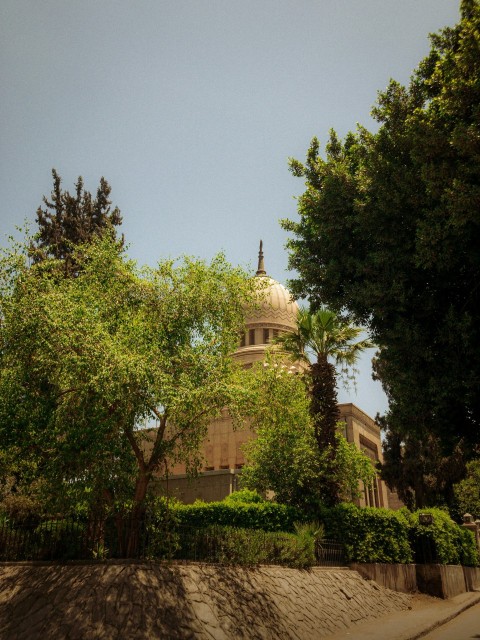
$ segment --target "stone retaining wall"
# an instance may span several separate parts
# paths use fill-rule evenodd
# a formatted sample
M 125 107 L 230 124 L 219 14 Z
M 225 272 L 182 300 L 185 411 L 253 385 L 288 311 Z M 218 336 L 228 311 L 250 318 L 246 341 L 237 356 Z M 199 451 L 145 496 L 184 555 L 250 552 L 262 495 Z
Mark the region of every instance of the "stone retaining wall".
M 209 565 L 164 565 L 152 563 L 55 564 L 13 563 L 0 565 L 0 637 L 10 640 L 121 639 L 204 640 L 256 639 L 273 640 L 313 640 L 322 638 L 358 623 L 409 607 L 410 596 L 384 589 L 374 582 L 364 580 L 357 572 L 346 569 L 315 569 L 305 571 L 269 566 L 249 570 L 240 568 Z
M 374 580 L 383 587 L 406 593 L 412 593 L 418 591 L 437 597 L 447 599 L 468 591 L 474 591 L 480 587 L 480 569 L 476 567 L 464 567 L 457 565 L 450 565 L 428 564 L 430 565 L 367 563 L 353 563 L 349 566 L 367 579 Z
M 366 579 L 373 580 L 382 586 L 393 590 L 405 593 L 412 593 L 417 591 L 416 565 L 412 564 L 397 564 L 375 563 L 352 563 L 350 566 Z

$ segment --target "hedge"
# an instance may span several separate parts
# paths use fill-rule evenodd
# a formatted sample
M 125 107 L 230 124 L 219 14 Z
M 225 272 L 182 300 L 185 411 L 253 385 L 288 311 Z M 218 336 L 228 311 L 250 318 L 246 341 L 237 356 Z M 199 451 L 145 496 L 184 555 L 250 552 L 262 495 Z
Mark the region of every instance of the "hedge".
M 460 564 L 467 566 L 479 566 L 479 556 L 473 533 L 453 522 L 448 513 L 441 509 L 429 508 L 410 513 L 405 510 L 410 526 L 409 532 L 410 542 L 414 555 L 415 563 Z M 420 524 L 420 514 L 431 514 L 433 518 L 431 524 Z
M 337 540 L 344 544 L 347 561 L 353 562 L 410 563 L 414 559 L 409 542 L 409 530 L 410 526 L 408 520 L 402 512 L 388 510 L 382 508 L 358 507 L 350 503 L 343 503 L 331 509 L 321 508 L 319 514 L 320 521 L 324 523 L 327 537 Z
M 305 520 L 305 516 L 299 511 L 292 507 L 272 502 L 251 503 L 233 502 L 226 502 L 207 503 L 197 502 L 191 505 L 176 504 L 174 508 L 175 515 L 178 519 L 179 524 L 201 528 L 213 525 L 227 526 L 250 529 L 258 529 L 266 531 L 293 532 L 295 522 Z
M 319 507 L 317 519 L 325 525 L 325 537 L 343 543 L 347 561 L 353 562 L 462 564 L 468 566 L 479 566 L 479 556 L 472 533 L 452 521 L 447 513 L 439 509 L 427 509 L 420 512 L 433 514 L 433 523 L 429 525 L 419 524 L 419 511 L 411 513 L 406 508 L 396 511 L 379 508 L 358 507 L 350 503 L 343 503 L 333 508 Z M 295 523 L 308 521 L 308 517 L 296 508 L 264 500 L 252 492 L 239 492 L 221 502 L 196 502 L 192 506 L 174 502 L 165 512 L 165 500 L 158 502 L 155 509 L 159 524 L 168 512 L 172 526 L 181 525 L 201 529 L 212 526 L 218 526 L 288 533 L 295 531 Z

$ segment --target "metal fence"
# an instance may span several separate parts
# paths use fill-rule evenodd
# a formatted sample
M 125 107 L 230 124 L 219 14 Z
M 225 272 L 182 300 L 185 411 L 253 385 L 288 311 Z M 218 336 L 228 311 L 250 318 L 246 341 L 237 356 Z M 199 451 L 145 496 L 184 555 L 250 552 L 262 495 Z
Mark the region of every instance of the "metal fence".
M 329 567 L 346 565 L 343 545 L 335 541 L 303 538 L 291 533 L 275 532 L 219 526 L 199 528 L 179 525 L 170 526 L 147 519 L 137 520 L 118 516 L 99 520 L 62 519 L 17 524 L 8 520 L 0 521 L 0 561 L 43 560 L 66 560 L 127 558 L 196 561 L 229 564 L 253 565 L 263 563 L 296 566 L 324 566 Z

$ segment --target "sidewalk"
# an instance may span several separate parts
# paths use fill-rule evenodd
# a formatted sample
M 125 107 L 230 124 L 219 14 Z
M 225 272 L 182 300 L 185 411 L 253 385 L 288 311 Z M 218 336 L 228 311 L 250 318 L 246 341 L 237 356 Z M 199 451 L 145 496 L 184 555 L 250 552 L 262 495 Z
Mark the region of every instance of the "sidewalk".
M 325 640 L 386 640 L 417 640 L 436 628 L 444 624 L 475 604 L 480 603 L 480 591 L 475 591 L 462 594 L 448 600 L 443 600 L 419 594 L 414 595 L 411 610 L 390 614 L 384 617 L 352 627 L 342 632 L 326 637 Z

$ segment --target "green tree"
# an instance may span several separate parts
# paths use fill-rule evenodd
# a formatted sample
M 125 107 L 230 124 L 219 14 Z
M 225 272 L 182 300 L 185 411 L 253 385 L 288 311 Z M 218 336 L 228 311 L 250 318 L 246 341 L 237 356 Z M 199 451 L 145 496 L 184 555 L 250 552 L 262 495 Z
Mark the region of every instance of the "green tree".
M 339 416 L 337 399 L 336 366 L 340 367 L 341 372 L 346 378 L 352 370 L 361 352 L 373 345 L 368 339 L 357 340 L 363 329 L 342 320 L 337 314 L 323 307 L 313 313 L 303 309 L 298 310 L 297 331 L 284 333 L 276 339 L 276 343 L 284 350 L 289 353 L 294 361 L 304 361 L 309 368 L 310 411 L 314 427 L 314 435 L 320 455 L 325 456 L 326 467 L 324 481 L 328 502 L 335 504 L 340 498 L 339 486 L 336 478 L 337 448 L 336 427 Z M 314 361 L 310 363 L 309 354 L 313 354 Z
M 326 472 L 329 467 L 328 449 L 319 453 L 310 407 L 310 397 L 303 378 L 290 372 L 282 360 L 271 356 L 266 362 L 267 366 L 259 366 L 248 372 L 250 379 L 247 385 L 251 392 L 248 398 L 251 427 L 257 436 L 243 445 L 247 463 L 242 472 L 242 486 L 262 492 L 273 491 L 277 502 L 299 507 L 314 514 L 319 505 L 330 502 L 329 488 L 325 483 Z M 348 500 L 359 496 L 358 490 L 360 480 L 367 486 L 374 481 L 376 471 L 367 457 L 336 431 L 335 436 L 336 454 L 334 479 L 341 497 Z
M 298 270 L 299 278 L 290 284 L 295 296 L 306 295 L 315 309 L 323 302 L 335 310 L 347 311 L 354 321 L 365 324 L 379 349 L 375 370 L 389 398 L 389 409 L 384 422 L 394 441 L 427 442 L 431 434 L 439 438 L 444 457 L 452 454 L 460 446 L 469 456 L 480 439 L 480 396 L 477 389 L 480 376 L 480 324 L 477 317 L 480 306 L 480 223 L 477 213 L 480 200 L 480 158 L 478 144 L 480 55 L 478 45 L 480 34 L 480 8 L 478 0 L 463 0 L 460 23 L 431 37 L 431 51 L 415 71 L 408 89 L 393 81 L 379 97 L 373 113 L 380 126 L 375 134 L 361 127 L 342 141 L 331 131 L 325 158 L 321 158 L 319 141 L 313 139 L 305 164 L 292 160 L 290 170 L 306 179 L 306 191 L 299 199 L 299 221 L 283 221 L 283 226 L 294 235 L 289 241 L 290 267 Z M 464 471 L 461 463 L 449 480 L 450 488 Z
M 476 458 L 467 463 L 467 470 L 465 478 L 454 486 L 454 491 L 457 509 L 460 515 L 467 513 L 473 515 L 476 519 L 480 519 L 480 460 Z
M 168 461 L 182 460 L 193 469 L 198 463 L 198 451 L 209 422 L 226 406 L 235 415 L 237 400 L 243 393 L 231 356 L 243 324 L 243 305 L 252 303 L 255 283 L 240 270 L 230 267 L 220 255 L 209 264 L 189 258 L 178 264 L 171 261 L 160 262 L 156 268 L 138 269 L 108 235 L 76 249 L 72 258 L 80 268 L 76 278 L 64 278 L 62 261 L 51 259 L 29 266 L 26 251 L 9 251 L 0 264 L 0 448 L 27 483 L 39 480 L 45 493 L 63 498 L 70 504 L 81 500 L 108 508 L 118 501 L 130 501 L 134 514 L 141 514 L 151 478 Z M 157 420 L 157 429 L 140 428 L 151 419 Z
M 96 237 L 107 231 L 115 238 L 115 227 L 120 225 L 122 221 L 120 210 L 116 207 L 112 209 L 110 197 L 111 187 L 102 176 L 95 198 L 84 188 L 83 177 L 79 177 L 75 185 L 75 195 L 61 189 L 61 177 L 53 168 L 53 188 L 50 198 L 43 197 L 44 208 L 37 208 L 36 220 L 38 225 L 38 232 L 31 246 L 31 252 L 35 262 L 51 257 L 63 260 L 66 273 L 75 273 L 76 267 L 73 258 L 76 246 L 90 242 Z M 120 242 L 123 243 L 123 236 Z

